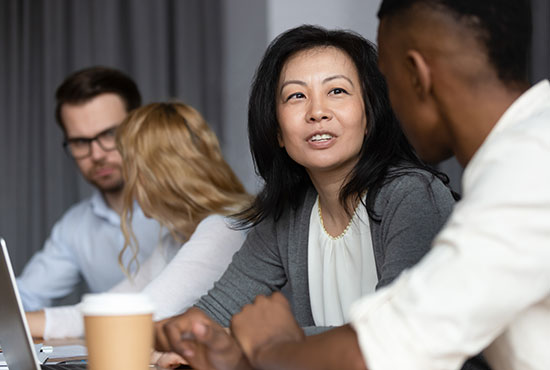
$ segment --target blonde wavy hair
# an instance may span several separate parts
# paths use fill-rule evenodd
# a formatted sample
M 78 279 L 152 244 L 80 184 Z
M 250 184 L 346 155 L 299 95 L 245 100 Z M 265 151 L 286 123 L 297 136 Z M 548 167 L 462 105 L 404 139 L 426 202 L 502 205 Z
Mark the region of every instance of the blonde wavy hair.
M 136 199 L 145 215 L 155 219 L 168 229 L 176 240 L 182 243 L 188 239 L 202 220 L 212 214 L 230 215 L 241 211 L 250 205 L 252 199 L 230 167 L 223 158 L 217 137 L 198 111 L 187 105 L 179 102 L 152 103 L 132 111 L 119 127 L 116 134 L 117 147 L 123 159 L 123 175 L 125 180 L 121 226 L 125 239 L 125 244 L 119 255 L 119 263 L 127 276 L 131 278 L 130 267 L 134 264 L 139 268 L 137 257 L 139 247 L 131 226 L 134 209 L 133 204 Z M 132 257 L 127 267 L 123 265 L 122 257 L 127 248 L 132 249 Z

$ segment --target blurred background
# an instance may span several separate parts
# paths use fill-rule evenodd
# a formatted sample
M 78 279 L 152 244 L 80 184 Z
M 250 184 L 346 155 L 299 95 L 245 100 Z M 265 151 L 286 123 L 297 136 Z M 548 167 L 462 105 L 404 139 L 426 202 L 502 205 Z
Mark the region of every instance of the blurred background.
M 62 133 L 54 119 L 55 89 L 70 72 L 93 65 L 105 65 L 123 70 L 137 81 L 145 103 L 170 99 L 180 100 L 197 108 L 206 118 L 217 134 L 226 158 L 249 191 L 254 192 L 261 186 L 255 174 L 248 146 L 246 123 L 248 92 L 253 74 L 268 43 L 281 32 L 291 27 L 306 23 L 333 28 L 351 29 L 376 42 L 378 0 L 40 0 L 1 0 L 0 8 L 0 235 L 6 239 L 16 274 L 20 272 L 26 262 L 43 244 L 55 222 L 69 206 L 90 194 L 91 188 L 81 177 L 75 164 L 62 151 Z M 550 76 L 550 3 L 546 0 L 533 0 L 534 33 L 531 77 L 532 83 Z M 451 177 L 453 189 L 460 191 L 461 167 L 452 159 L 438 166 Z

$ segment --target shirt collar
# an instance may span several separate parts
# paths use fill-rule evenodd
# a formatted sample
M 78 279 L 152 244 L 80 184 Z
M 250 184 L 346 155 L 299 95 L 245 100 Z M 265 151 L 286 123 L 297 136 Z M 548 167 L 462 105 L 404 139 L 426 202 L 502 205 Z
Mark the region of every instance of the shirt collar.
M 114 225 L 120 226 L 120 216 L 111 208 L 109 206 L 106 202 L 102 194 L 96 189 L 95 189 L 92 195 L 91 200 L 91 205 L 93 213 L 97 216 L 107 220 L 109 222 Z
M 547 105 L 550 100 L 550 82 L 546 79 L 539 82 L 526 91 L 513 102 L 499 119 L 489 134 L 474 154 L 465 169 L 463 177 L 468 173 L 473 164 L 490 141 L 502 131 L 507 129 L 516 125 L 520 125 L 531 117 L 540 109 L 546 109 Z
M 550 82 L 546 79 L 534 85 L 513 102 L 511 106 L 508 108 L 497 122 L 490 135 L 492 135 L 508 127 L 516 124 L 520 124 L 532 115 L 539 107 L 544 106 L 550 101 Z

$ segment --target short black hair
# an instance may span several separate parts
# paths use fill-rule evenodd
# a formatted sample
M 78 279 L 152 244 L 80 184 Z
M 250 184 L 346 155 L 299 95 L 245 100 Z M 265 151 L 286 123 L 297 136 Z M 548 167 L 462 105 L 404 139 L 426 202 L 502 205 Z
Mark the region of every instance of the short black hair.
M 273 40 L 267 49 L 255 74 L 250 93 L 248 112 L 248 130 L 250 147 L 257 173 L 264 179 L 264 185 L 251 208 L 239 215 L 243 221 L 243 225 L 254 226 L 269 216 L 277 220 L 286 209 L 299 207 L 308 189 L 312 184 L 305 168 L 294 161 L 278 143 L 279 125 L 276 112 L 276 96 L 281 70 L 290 57 L 301 51 L 319 47 L 335 47 L 348 55 L 356 67 L 361 84 L 361 89 L 367 117 L 367 130 L 360 154 L 360 159 L 350 174 L 339 196 L 341 203 L 349 213 L 348 200 L 353 198 L 359 201 L 368 188 L 366 206 L 371 218 L 376 219 L 373 209 L 376 195 L 386 181 L 401 174 L 404 168 L 423 168 L 439 176 L 444 182 L 448 183 L 448 178 L 422 163 L 407 140 L 391 108 L 385 80 L 377 67 L 377 54 L 375 46 L 361 36 L 351 31 L 337 30 L 327 30 L 318 26 L 304 25 L 286 31 Z M 393 171 L 398 168 L 402 171 Z
M 423 5 L 427 7 L 448 13 L 458 21 L 466 25 L 476 32 L 479 41 L 485 46 L 489 60 L 496 71 L 500 80 L 505 83 L 522 83 L 528 81 L 528 76 L 531 53 L 532 25 L 530 0 L 395 0 L 383 0 L 378 11 L 378 16 L 380 20 L 404 13 L 416 5 Z
M 116 69 L 102 66 L 94 66 L 83 69 L 74 72 L 67 77 L 56 90 L 56 119 L 65 134 L 66 131 L 61 116 L 61 108 L 63 104 L 80 104 L 85 103 L 99 95 L 106 93 L 113 93 L 118 95 L 123 101 L 128 112 L 141 106 L 141 95 L 135 82 L 126 74 Z

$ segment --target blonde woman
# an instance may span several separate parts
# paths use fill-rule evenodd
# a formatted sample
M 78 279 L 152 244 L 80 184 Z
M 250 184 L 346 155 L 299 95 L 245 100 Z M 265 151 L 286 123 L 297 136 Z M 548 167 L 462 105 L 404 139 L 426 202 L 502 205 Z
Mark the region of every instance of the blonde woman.
M 223 273 L 244 240 L 244 233 L 233 229 L 227 216 L 242 210 L 250 204 L 250 197 L 223 157 L 216 137 L 203 118 L 195 109 L 182 103 L 153 103 L 131 112 L 117 129 L 117 146 L 123 158 L 123 171 L 126 184 L 123 195 L 124 203 L 122 226 L 125 237 L 125 246 L 120 255 L 131 252 L 134 257 L 139 249 L 130 227 L 135 201 L 139 203 L 145 215 L 157 220 L 170 231 L 161 241 L 151 256 L 142 266 L 132 263 L 128 266 L 121 266 L 129 277 L 110 290 L 114 292 L 142 291 L 152 299 L 156 306 L 155 319 L 160 319 L 181 312 L 197 301 Z M 47 338 L 78 337 L 83 335 L 83 325 L 78 305 L 48 308 L 43 311 L 27 314 L 33 336 Z

